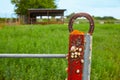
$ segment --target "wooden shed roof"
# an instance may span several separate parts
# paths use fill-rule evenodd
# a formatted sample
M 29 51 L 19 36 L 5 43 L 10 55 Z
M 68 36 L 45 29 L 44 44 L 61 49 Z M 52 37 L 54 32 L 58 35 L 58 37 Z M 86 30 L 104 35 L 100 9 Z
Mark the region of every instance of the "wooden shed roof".
M 28 13 L 31 14 L 42 16 L 49 16 L 47 15 L 52 16 L 60 16 L 64 14 L 64 11 L 66 11 L 66 9 L 43 9 L 39 8 L 41 9 L 28 9 Z

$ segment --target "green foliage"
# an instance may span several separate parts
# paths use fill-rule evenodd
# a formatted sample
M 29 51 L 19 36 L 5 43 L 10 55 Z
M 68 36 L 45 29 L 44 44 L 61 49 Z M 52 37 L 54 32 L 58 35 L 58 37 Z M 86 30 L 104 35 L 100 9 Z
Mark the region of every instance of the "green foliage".
M 15 11 L 17 14 L 26 15 L 27 15 L 27 10 L 31 8 L 56 8 L 57 7 L 55 3 L 55 0 L 11 0 L 11 3 L 15 5 L 16 8 Z
M 5 18 L 0 18 L 0 23 L 1 23 L 5 22 Z
M 73 15 L 74 15 L 76 14 L 74 12 L 66 16 L 69 20 Z
M 0 30 L 0 53 L 49 53 L 66 53 L 67 55 L 68 49 L 68 40 L 69 34 L 68 30 L 67 25 L 43 25 L 45 26 L 37 25 L 22 25 L 20 26 L 14 26 L 4 27 L 4 28 Z M 120 78 L 120 53 L 120 47 L 119 42 L 120 44 L 120 38 L 119 33 L 120 35 L 120 29 L 119 24 L 107 24 L 103 25 L 97 24 L 95 26 L 95 30 L 93 34 L 93 42 L 92 61 L 91 80 L 119 80 Z M 4 58 L 6 59 L 1 58 L 0 61 L 0 80 L 64 80 L 67 76 L 67 72 L 66 74 L 65 69 L 67 66 L 67 60 L 65 59 L 33 59 L 35 58 L 30 59 L 26 58 L 26 59 L 19 58 L 15 59 L 11 58 Z M 80 24 L 78 25 L 74 25 L 74 28 L 83 31 L 87 32 L 88 30 L 88 24 Z
M 105 16 L 103 17 L 93 17 L 97 20 L 115 20 L 117 19 L 111 16 Z

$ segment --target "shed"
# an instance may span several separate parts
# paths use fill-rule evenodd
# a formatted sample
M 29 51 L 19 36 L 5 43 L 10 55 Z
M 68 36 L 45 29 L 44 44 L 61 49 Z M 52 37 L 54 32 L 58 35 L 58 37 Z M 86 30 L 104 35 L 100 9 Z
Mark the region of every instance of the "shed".
M 60 23 L 64 23 L 64 11 L 66 11 L 66 9 L 28 9 L 28 24 L 47 24 Z M 54 18 L 57 16 L 58 17 L 59 15 L 59 19 Z M 47 17 L 47 18 L 43 20 L 43 17 Z M 39 17 L 39 19 L 37 22 L 37 17 Z M 54 20 L 51 20 L 52 19 Z

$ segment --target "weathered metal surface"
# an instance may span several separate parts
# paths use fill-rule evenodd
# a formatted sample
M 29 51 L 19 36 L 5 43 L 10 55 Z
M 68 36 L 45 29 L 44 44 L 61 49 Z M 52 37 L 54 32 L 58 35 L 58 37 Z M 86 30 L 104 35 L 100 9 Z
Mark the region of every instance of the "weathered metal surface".
M 84 17 L 88 19 L 90 24 L 90 27 L 88 33 L 92 35 L 92 34 L 94 30 L 94 23 L 93 19 L 89 14 L 85 13 L 77 13 L 73 16 L 72 16 L 70 20 L 68 25 L 69 29 L 69 32 L 72 32 L 73 30 L 73 22 L 74 22 L 76 18 L 80 17 Z
M 68 61 L 68 76 L 67 80 L 90 80 L 90 74 L 91 62 L 92 42 L 92 34 L 94 30 L 94 22 L 92 18 L 89 14 L 85 13 L 78 13 L 74 15 L 73 15 L 70 20 L 68 26 L 70 34 L 69 42 L 69 46 Z M 76 34 L 71 35 L 71 33 L 72 33 L 76 30 L 73 30 L 73 23 L 76 18 L 78 18 L 79 17 L 84 17 L 88 19 L 90 24 L 90 27 L 88 32 L 85 36 L 85 34 Z M 77 32 L 80 33 L 80 31 Z M 77 53 L 77 57 L 76 55 Z
M 66 58 L 66 54 L 11 54 L 5 53 L 7 54 L 3 53 L 5 54 L 0 54 L 0 58 Z
M 85 36 L 85 40 L 86 44 L 85 42 L 85 48 L 84 53 L 85 51 L 84 56 L 84 61 L 83 74 L 83 79 L 81 80 L 90 80 L 91 64 L 91 60 L 92 50 L 92 36 L 88 34 L 86 35 Z
M 91 61 L 92 49 L 92 37 L 90 34 L 86 34 L 88 35 L 85 35 L 85 40 L 83 36 L 80 38 L 84 39 L 82 40 L 81 41 L 82 44 L 77 47 L 73 46 L 75 45 L 71 43 L 77 43 L 72 41 L 77 41 L 76 38 L 77 37 L 78 39 L 79 35 L 74 36 L 70 37 L 70 41 L 69 45 L 70 43 L 69 52 L 68 58 L 69 56 L 68 61 L 68 80 L 90 80 L 91 65 Z M 76 53 L 75 51 L 73 55 L 73 52 L 70 51 L 75 49 L 76 51 Z M 77 57 L 75 57 L 75 52 L 77 55 Z M 80 57 L 79 55 L 80 52 Z
M 70 34 L 69 43 L 69 47 L 68 62 L 68 80 L 82 80 L 83 72 L 84 59 L 83 55 L 84 57 L 84 35 L 78 34 Z

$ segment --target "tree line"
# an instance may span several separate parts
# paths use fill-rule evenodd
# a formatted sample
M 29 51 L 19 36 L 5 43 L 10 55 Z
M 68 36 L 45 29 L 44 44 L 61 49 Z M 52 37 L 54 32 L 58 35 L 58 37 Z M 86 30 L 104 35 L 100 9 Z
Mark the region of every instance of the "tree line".
M 101 17 L 97 16 L 99 17 L 93 17 L 97 20 L 117 20 L 117 19 L 111 16 L 107 16 Z
M 91 16 L 96 20 L 117 20 L 117 19 L 111 16 L 102 16 L 104 17 L 96 16 Z M 68 19 L 74 15 L 75 13 L 74 12 L 66 16 Z

